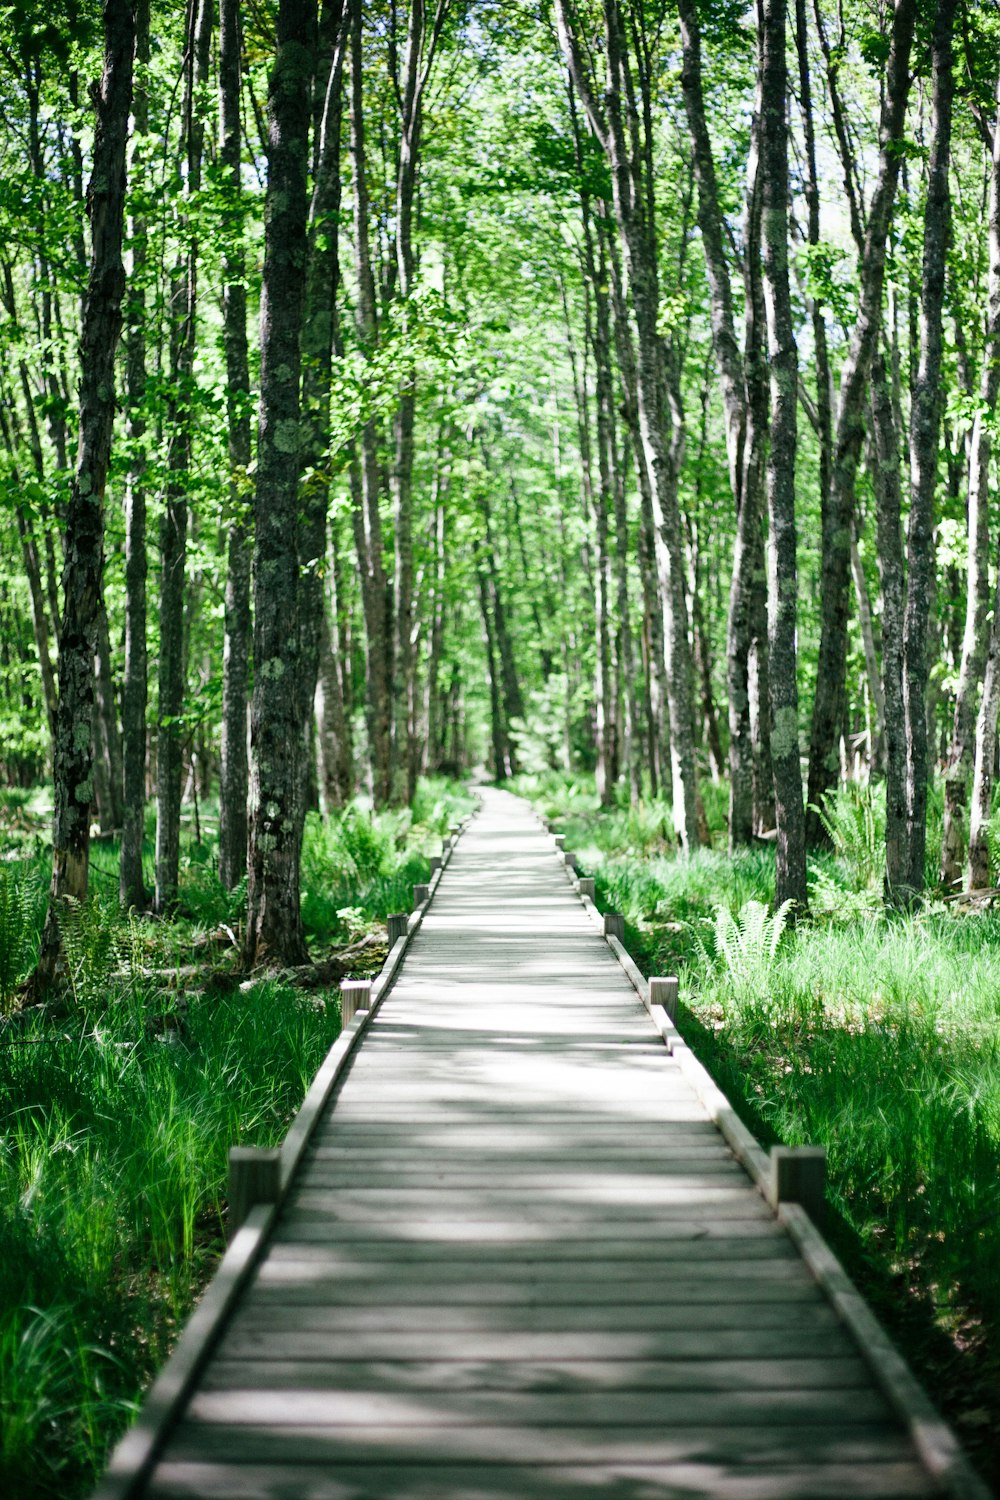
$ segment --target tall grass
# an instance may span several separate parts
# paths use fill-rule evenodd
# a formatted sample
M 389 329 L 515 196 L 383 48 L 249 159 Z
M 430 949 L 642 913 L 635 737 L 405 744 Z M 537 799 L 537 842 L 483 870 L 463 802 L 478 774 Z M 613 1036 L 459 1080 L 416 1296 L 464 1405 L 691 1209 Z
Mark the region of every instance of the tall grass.
M 826 1145 L 837 1244 L 935 1392 L 961 1425 L 993 1478 L 1000 1479 L 1000 1395 L 995 1376 L 1000 1356 L 1000 913 L 962 913 L 930 899 L 920 915 L 885 915 L 880 898 L 884 857 L 884 806 L 879 789 L 845 788 L 824 802 L 824 813 L 835 851 L 810 863 L 810 918 L 788 930 L 775 913 L 773 850 L 699 851 L 686 860 L 658 853 L 641 826 L 631 844 L 629 818 L 588 807 L 578 786 L 566 800 L 550 785 L 544 795 L 586 873 L 594 875 L 600 905 L 625 914 L 627 945 L 646 973 L 679 973 L 682 1003 L 679 1025 L 762 1140 Z M 927 866 L 937 863 L 940 824 L 931 815 Z
M 277 1143 L 340 1024 L 336 999 L 322 1003 L 269 983 L 224 999 L 201 997 L 170 1013 L 159 997 L 134 991 L 99 1014 L 80 1012 L 58 1032 L 41 1021 L 0 1043 L 0 1115 L 7 1123 L 0 1160 L 0 1381 L 5 1409 L 0 1435 L 0 1490 L 9 1497 L 68 1496 L 85 1492 L 100 1470 L 106 1447 L 122 1426 L 188 1310 L 222 1241 L 227 1148 L 240 1140 Z
M 69 990 L 57 1011 L 8 1017 L 0 1029 L 0 1491 L 6 1500 L 68 1500 L 87 1493 L 223 1249 L 228 1146 L 238 1142 L 277 1144 L 340 1026 L 338 996 L 308 996 L 270 981 L 238 990 L 231 972 L 218 987 L 184 989 L 164 981 L 164 971 L 205 955 L 204 934 L 223 923 L 238 937 L 246 891 L 226 892 L 218 881 L 212 844 L 185 844 L 179 917 L 163 924 L 120 913 L 114 897 L 115 848 L 99 850 L 93 899 L 63 919 Z M 427 859 L 450 822 L 473 805 L 463 791 L 441 781 L 421 786 L 413 811 L 373 814 L 356 804 L 326 826 L 310 818 L 303 857 L 303 905 L 308 929 L 317 948 L 377 929 L 387 912 L 409 909 L 412 884 L 427 878 Z M 13 1010 L 17 986 L 34 964 L 48 881 L 47 854 L 0 862 L 0 1012 Z M 12 845 L 22 857 L 33 834 L 21 828 Z

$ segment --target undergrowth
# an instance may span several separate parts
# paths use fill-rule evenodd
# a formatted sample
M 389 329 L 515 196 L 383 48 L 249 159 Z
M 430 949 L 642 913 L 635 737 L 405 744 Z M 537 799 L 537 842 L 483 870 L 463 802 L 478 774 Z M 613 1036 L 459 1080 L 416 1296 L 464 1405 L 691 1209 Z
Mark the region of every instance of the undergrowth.
M 117 848 L 108 842 L 94 845 L 92 898 L 63 921 L 68 987 L 58 1007 L 14 1015 L 19 988 L 35 962 L 49 879 L 49 859 L 28 796 L 0 805 L 0 1018 L 0 1294 L 0 1491 L 7 1500 L 69 1500 L 87 1493 L 224 1249 L 228 1147 L 233 1143 L 278 1144 L 340 1025 L 338 995 L 307 995 L 274 981 L 237 986 L 245 886 L 228 893 L 217 880 L 213 841 L 185 840 L 178 911 L 168 922 L 120 912 L 116 897 Z M 442 833 L 473 805 L 465 791 L 443 782 L 422 784 L 412 811 L 375 815 L 357 803 L 326 825 L 310 817 L 303 856 L 303 911 L 314 955 L 367 934 L 377 936 L 388 912 L 411 909 L 413 884 L 426 880 Z
M 823 1143 L 828 1153 L 832 1231 L 850 1266 L 995 1481 L 1000 1477 L 1000 1021 L 1000 912 L 961 912 L 931 895 L 918 915 L 886 914 L 882 904 L 884 800 L 880 790 L 847 787 L 828 798 L 822 811 L 835 848 L 809 862 L 810 917 L 788 927 L 784 910 L 774 914 L 774 855 L 766 844 L 729 855 L 719 846 L 678 859 L 671 838 L 660 836 L 670 810 L 656 803 L 600 813 L 585 780 L 562 787 L 556 777 L 526 790 L 554 818 L 584 872 L 595 878 L 599 906 L 625 914 L 627 946 L 645 973 L 680 975 L 680 1028 L 764 1143 Z M 928 869 L 935 867 L 940 845 L 939 793 L 930 798 Z M 724 822 L 713 827 L 722 845 Z

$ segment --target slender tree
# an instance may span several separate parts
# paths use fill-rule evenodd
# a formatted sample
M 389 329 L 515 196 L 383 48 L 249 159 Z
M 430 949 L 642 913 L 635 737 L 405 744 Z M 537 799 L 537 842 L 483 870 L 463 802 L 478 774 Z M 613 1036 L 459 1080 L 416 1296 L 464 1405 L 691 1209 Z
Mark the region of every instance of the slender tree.
M 301 344 L 307 240 L 310 93 L 316 42 L 315 0 L 279 0 L 276 53 L 268 90 L 268 176 L 265 212 L 265 246 L 260 329 L 261 369 L 257 468 L 254 501 L 254 683 L 251 719 L 251 814 L 248 865 L 248 906 L 245 955 L 249 966 L 267 961 L 298 965 L 307 958 L 300 908 L 301 757 L 303 752 L 299 683 L 301 648 L 299 506 Z
M 123 696 L 123 815 L 120 850 L 119 891 L 122 906 L 144 910 L 147 899 L 142 863 L 145 828 L 148 678 L 147 637 L 146 404 L 146 294 L 148 220 L 141 206 L 133 210 L 130 226 L 131 270 L 128 286 L 126 351 L 129 457 L 125 495 L 125 654 Z M 149 125 L 148 71 L 150 56 L 150 0 L 138 0 L 136 7 L 136 80 L 133 115 L 132 182 L 134 187 L 147 169 L 146 156 Z
M 191 0 L 189 7 L 183 122 L 183 207 L 180 230 L 184 242 L 183 257 L 172 272 L 170 292 L 170 348 L 171 384 L 167 425 L 168 442 L 166 495 L 160 530 L 161 575 L 160 594 L 159 703 L 157 738 L 157 804 L 155 910 L 162 914 L 176 899 L 179 866 L 183 725 L 185 690 L 185 597 L 189 494 L 194 448 L 195 420 L 195 365 L 197 337 L 199 236 L 194 204 L 201 185 L 205 128 L 201 97 L 208 73 L 214 7 L 210 0 Z
M 105 486 L 110 458 L 114 417 L 114 362 L 121 329 L 125 276 L 122 256 L 125 218 L 126 151 L 133 82 L 135 15 L 130 0 L 107 0 L 104 9 L 104 62 L 101 82 L 94 94 L 96 120 L 92 174 L 86 198 L 93 243 L 81 338 L 79 440 L 75 473 L 67 507 L 59 663 L 59 692 L 54 753 L 54 792 L 53 869 L 50 896 L 35 983 L 43 992 L 57 976 L 62 951 L 60 921 L 68 902 L 85 900 L 88 891 L 90 808 L 93 792 L 93 752 L 94 661 L 102 585 Z
M 799 738 L 795 632 L 797 612 L 795 489 L 797 441 L 798 370 L 788 273 L 788 180 L 786 34 L 786 0 L 764 0 L 760 17 L 762 238 L 771 398 L 771 438 L 767 461 L 768 547 L 768 632 L 771 667 L 770 688 L 773 728 L 771 738 L 777 830 L 776 903 L 792 899 L 801 911 L 808 905 Z
M 603 0 L 603 16 L 607 80 L 601 103 L 586 65 L 579 18 L 571 0 L 555 0 L 561 49 L 594 133 L 603 148 L 611 173 L 614 208 L 625 260 L 637 334 L 636 384 L 642 453 L 647 468 L 654 513 L 654 535 L 662 601 L 675 824 L 683 847 L 693 849 L 699 842 L 693 718 L 693 672 L 688 629 L 682 537 L 677 492 L 679 451 L 668 392 L 668 361 L 659 330 L 659 288 L 653 203 L 645 177 L 646 157 L 634 123 L 645 117 L 646 93 L 638 97 L 626 40 L 628 34 L 624 12 L 617 0 Z M 652 87 L 647 69 L 639 69 L 640 92 Z
M 931 46 L 932 68 L 932 131 L 927 176 L 919 331 L 919 363 L 912 389 L 910 436 L 910 506 L 908 536 L 908 586 L 904 633 L 905 691 L 907 742 L 908 887 L 918 894 L 924 886 L 928 768 L 927 702 L 928 678 L 928 628 L 935 573 L 933 526 L 942 399 L 941 369 L 946 261 L 950 229 L 949 171 L 954 90 L 953 36 L 958 0 L 937 0 Z
M 839 769 L 838 746 L 844 720 L 847 632 L 850 578 L 850 543 L 855 505 L 856 478 L 864 434 L 864 417 L 871 365 L 876 350 L 881 323 L 887 240 L 901 164 L 901 147 L 910 82 L 910 56 L 916 19 L 916 0 L 895 0 L 892 13 L 886 81 L 880 120 L 878 173 L 863 235 L 857 315 L 842 376 L 834 434 L 830 490 L 821 519 L 820 648 L 810 738 L 806 834 L 808 844 L 822 843 L 826 833 L 814 808 L 820 805 L 824 794 L 835 784 Z M 848 199 L 855 223 L 859 220 L 852 174 L 853 157 L 842 116 L 833 113 L 845 169 Z M 830 80 L 835 84 L 837 63 L 821 29 Z
M 242 878 L 247 868 L 247 811 L 248 789 L 247 720 L 251 617 L 250 606 L 250 545 L 248 477 L 252 454 L 251 413 L 245 259 L 243 244 L 241 105 L 242 45 L 239 0 L 221 0 L 219 43 L 219 157 L 225 196 L 225 235 L 223 247 L 223 327 L 226 364 L 227 450 L 230 470 L 223 664 L 223 690 L 219 801 L 219 874 L 223 885 L 232 890 Z

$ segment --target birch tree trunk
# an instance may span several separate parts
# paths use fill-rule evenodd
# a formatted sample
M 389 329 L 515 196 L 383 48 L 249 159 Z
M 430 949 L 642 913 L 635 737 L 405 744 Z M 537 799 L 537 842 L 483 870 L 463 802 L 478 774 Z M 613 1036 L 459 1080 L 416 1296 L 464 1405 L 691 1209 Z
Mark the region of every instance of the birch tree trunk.
M 771 440 L 767 466 L 769 542 L 768 565 L 768 638 L 771 669 L 770 692 L 773 726 L 771 738 L 777 836 L 776 905 L 792 899 L 801 913 L 808 904 L 799 739 L 795 629 L 797 606 L 795 495 L 798 377 L 788 272 L 788 160 L 786 110 L 786 0 L 764 0 L 761 22 L 761 148 L 763 256 L 771 398 Z
M 693 0 L 678 0 L 683 56 L 681 79 L 698 191 L 698 219 L 710 288 L 713 341 L 722 392 L 730 483 L 737 520 L 727 619 L 727 669 L 730 785 L 729 848 L 751 843 L 754 832 L 761 830 L 773 805 L 769 751 L 770 727 L 767 697 L 766 584 L 763 551 L 763 495 L 768 413 L 767 374 L 763 357 L 765 337 L 760 272 L 760 185 L 758 179 L 759 98 L 755 109 L 746 190 L 744 277 L 746 285 L 745 349 L 742 355 L 736 335 L 732 291 L 716 172 L 704 105 L 699 17 Z
M 130 0 L 106 0 L 104 11 L 104 61 L 101 82 L 94 94 L 96 121 L 92 175 L 86 200 L 92 231 L 92 256 L 83 314 L 80 367 L 80 424 L 76 469 L 66 514 L 64 591 L 59 660 L 59 696 L 54 747 L 54 813 L 52 882 L 34 987 L 42 994 L 58 976 L 62 949 L 60 919 L 68 901 L 83 902 L 88 891 L 90 812 L 93 784 L 94 657 L 102 586 L 105 489 L 114 423 L 114 363 L 121 327 L 125 277 L 122 258 L 128 125 L 132 94 L 135 21 Z
M 400 390 L 394 424 L 394 460 L 390 476 L 394 507 L 395 597 L 393 660 L 395 684 L 394 728 L 397 792 L 412 804 L 419 770 L 420 750 L 417 733 L 417 686 L 414 647 L 414 573 L 412 523 L 412 487 L 416 409 L 415 373 L 411 371 Z M 408 320 L 407 301 L 413 294 L 416 265 L 413 230 L 423 118 L 424 97 L 448 0 L 434 0 L 434 17 L 428 18 L 426 0 L 410 0 L 403 70 L 397 93 L 400 116 L 400 133 L 396 181 L 396 281 L 405 331 Z
M 901 523 L 902 499 L 899 444 L 888 371 L 880 348 L 873 359 L 870 400 L 876 462 L 873 478 L 876 498 L 877 544 L 882 600 L 882 671 L 885 724 L 886 827 L 885 900 L 891 905 L 908 903 L 909 865 L 906 786 L 906 735 L 903 660 L 905 577 Z
M 307 476 L 301 487 L 300 652 L 299 674 L 303 777 L 311 771 L 314 717 L 316 721 L 320 802 L 325 813 L 344 804 L 344 756 L 350 757 L 339 666 L 334 658 L 335 647 L 327 585 L 330 557 L 327 514 L 330 502 L 330 412 L 334 352 L 341 352 L 342 340 L 338 311 L 340 285 L 341 149 L 344 68 L 349 40 L 349 9 L 344 0 L 335 0 L 322 8 L 319 41 L 321 64 L 316 73 L 313 113 L 313 185 L 308 224 L 308 252 L 302 344 L 303 374 L 303 473 Z M 304 783 L 299 805 L 304 818 L 309 793 Z
M 925 885 L 926 816 L 929 761 L 927 710 L 928 666 L 928 626 L 935 579 L 934 508 L 942 399 L 941 368 L 946 259 L 950 233 L 949 171 L 953 96 L 953 33 L 958 0 L 938 0 L 932 37 L 933 117 L 925 209 L 918 370 L 912 392 L 910 434 L 910 507 L 908 537 L 908 589 L 904 633 L 905 686 L 907 723 L 907 794 L 910 888 L 917 894 Z
M 119 871 L 119 893 L 122 907 L 143 910 L 148 902 L 142 864 L 145 826 L 148 675 L 147 648 L 147 550 L 145 416 L 146 382 L 145 279 L 147 272 L 147 223 L 144 213 L 135 212 L 130 225 L 132 266 L 128 289 L 126 350 L 127 424 L 129 459 L 125 493 L 125 655 L 123 693 L 123 808 Z M 149 124 L 148 71 L 150 56 L 150 0 L 138 0 L 135 13 L 136 37 L 136 72 L 133 120 L 132 178 L 134 183 L 146 170 L 145 155 Z
M 556 10 L 560 43 L 575 86 L 611 169 L 614 208 L 626 264 L 638 340 L 636 375 L 640 435 L 653 505 L 654 537 L 664 622 L 664 642 L 669 708 L 674 820 L 683 849 L 697 848 L 699 835 L 694 747 L 693 677 L 684 580 L 683 546 L 677 495 L 677 467 L 670 439 L 672 421 L 664 379 L 664 361 L 658 329 L 659 303 L 655 227 L 650 220 L 650 204 L 643 190 L 641 150 L 633 136 L 632 123 L 640 116 L 625 43 L 625 30 L 619 0 L 604 0 L 603 11 L 608 77 L 601 110 L 585 68 L 569 0 L 557 0 Z
M 817 814 L 811 811 L 836 782 L 839 770 L 839 742 L 844 716 L 850 577 L 850 536 L 855 504 L 856 475 L 864 433 L 863 414 L 870 370 L 881 323 L 886 244 L 900 168 L 902 140 L 910 80 L 909 60 L 916 18 L 916 0 L 894 0 L 886 85 L 879 129 L 880 147 L 878 173 L 865 231 L 861 259 L 858 313 L 841 381 L 834 440 L 829 502 L 822 520 L 822 559 L 820 589 L 821 630 L 816 691 L 810 737 L 806 830 L 808 844 L 822 843 L 826 836 Z M 844 167 L 850 183 L 850 152 Z M 854 207 L 853 189 L 848 190 L 849 200 Z
M 307 960 L 300 908 L 301 800 L 304 794 L 301 689 L 300 551 L 299 476 L 302 442 L 300 415 L 301 345 L 307 241 L 307 192 L 310 92 L 316 41 L 314 0 L 279 0 L 277 51 L 268 86 L 268 179 L 265 212 L 265 249 L 261 312 L 261 374 L 257 469 L 254 505 L 254 684 L 251 719 L 251 811 L 248 866 L 248 905 L 245 956 L 248 968 L 265 961 L 293 965 Z
M 219 878 L 226 889 L 234 889 L 247 870 L 247 812 L 249 771 L 247 749 L 247 721 L 250 645 L 250 574 L 249 477 L 252 447 L 243 218 L 240 184 L 242 154 L 240 100 L 242 68 L 242 43 L 239 0 L 220 0 L 219 95 L 220 165 L 225 176 L 227 218 L 223 257 L 223 314 L 227 383 L 226 390 L 230 512 L 227 541 L 220 786 Z
M 968 519 L 968 559 L 966 609 L 961 662 L 950 749 L 944 785 L 944 828 L 941 871 L 942 883 L 952 888 L 960 881 L 965 839 L 969 774 L 972 763 L 977 687 L 983 678 L 990 633 L 989 614 L 989 472 L 992 449 L 992 426 L 1000 393 L 1000 85 L 998 81 L 998 112 L 994 121 L 988 209 L 989 262 L 987 327 L 977 409 L 969 442 L 967 499 Z M 983 820 L 973 813 L 978 840 L 983 838 Z M 978 871 L 982 874 L 983 856 L 978 854 Z
M 382 532 L 379 506 L 380 482 L 375 419 L 367 419 L 360 435 L 359 486 L 354 508 L 354 532 L 358 556 L 366 634 L 369 745 L 373 798 L 377 808 L 388 804 L 392 794 L 392 685 L 393 677 L 390 593 L 382 559 Z M 363 11 L 361 0 L 350 0 L 351 106 L 351 151 L 354 191 L 354 243 L 357 286 L 356 319 L 358 339 L 362 349 L 372 354 L 377 347 L 378 330 L 370 245 L 362 65 Z
M 185 595 L 189 489 L 193 456 L 195 417 L 193 407 L 196 353 L 199 244 L 190 205 L 200 190 L 205 126 L 199 97 L 208 75 L 213 11 L 211 0 L 198 0 L 191 5 L 184 105 L 183 149 L 186 162 L 184 196 L 188 209 L 181 215 L 180 233 L 187 238 L 186 260 L 175 270 L 170 293 L 170 356 L 172 384 L 167 421 L 168 440 L 166 501 L 160 531 L 161 558 L 159 684 L 157 751 L 155 911 L 165 913 L 176 899 L 178 881 L 185 674 Z

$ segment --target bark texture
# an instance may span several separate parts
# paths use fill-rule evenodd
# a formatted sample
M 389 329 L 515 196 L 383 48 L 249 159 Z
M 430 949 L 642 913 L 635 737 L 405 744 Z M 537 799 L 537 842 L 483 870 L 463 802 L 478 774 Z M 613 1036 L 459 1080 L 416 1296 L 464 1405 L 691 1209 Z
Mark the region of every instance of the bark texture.
M 610 167 L 614 208 L 625 261 L 637 335 L 636 385 L 640 435 L 653 509 L 654 539 L 662 608 L 669 719 L 674 821 L 683 848 L 692 850 L 699 842 L 694 744 L 693 669 L 688 631 L 683 542 L 677 494 L 679 450 L 668 393 L 668 361 L 658 329 L 659 303 L 656 238 L 638 123 L 647 101 L 642 91 L 650 86 L 648 72 L 642 70 L 637 91 L 628 49 L 625 20 L 618 0 L 604 0 L 603 13 L 607 80 L 601 108 L 584 62 L 577 15 L 570 0 L 557 0 L 556 13 L 561 46 L 574 84 Z
M 265 250 L 261 313 L 261 383 L 254 513 L 254 685 L 251 720 L 251 814 L 248 866 L 247 964 L 274 963 L 297 965 L 307 958 L 300 909 L 300 846 L 303 743 L 300 704 L 300 629 L 299 476 L 302 440 L 300 417 L 301 344 L 307 247 L 307 191 L 310 94 L 316 35 L 315 4 L 310 0 L 279 0 L 276 55 L 268 91 L 268 180 L 265 210 Z
M 205 127 L 199 97 L 207 78 L 214 7 L 210 0 L 199 0 L 191 6 L 184 102 L 185 211 L 181 217 L 181 232 L 187 243 L 185 259 L 174 270 L 170 295 L 170 351 L 171 385 L 167 422 L 168 440 L 166 501 L 160 529 L 161 575 L 160 598 L 159 705 L 157 740 L 157 802 L 155 910 L 162 914 L 175 902 L 178 884 L 185 683 L 185 582 L 189 509 L 188 494 L 193 460 L 195 419 L 194 404 L 199 242 L 190 204 L 200 190 Z
M 953 888 L 961 879 L 966 837 L 971 835 L 971 824 L 967 829 L 969 777 L 973 762 L 976 697 L 983 678 L 990 635 L 989 610 L 989 473 L 992 450 L 992 426 L 1000 393 L 1000 107 L 993 130 L 988 217 L 989 272 L 987 326 L 977 408 L 968 445 L 967 522 L 968 535 L 966 612 L 952 734 L 944 783 L 944 826 L 941 872 L 942 883 Z M 983 836 L 983 822 L 974 816 L 978 840 Z M 983 874 L 983 855 L 977 854 L 978 874 Z
M 761 132 L 762 238 L 771 400 L 771 440 L 767 464 L 768 534 L 768 630 L 772 719 L 771 752 L 774 779 L 777 838 L 776 905 L 792 899 L 801 913 L 808 905 L 799 742 L 795 631 L 797 606 L 795 495 L 798 377 L 788 272 L 788 158 L 786 112 L 786 0 L 764 0 L 761 25 Z
M 119 871 L 119 895 L 123 907 L 144 910 L 147 900 L 142 863 L 146 785 L 148 672 L 147 651 L 147 554 L 145 412 L 146 390 L 146 320 L 147 226 L 145 216 L 137 211 L 130 224 L 132 265 L 127 304 L 126 375 L 128 414 L 129 463 L 125 494 L 125 657 L 123 691 L 123 809 Z M 136 9 L 136 81 L 133 114 L 132 180 L 144 172 L 149 110 L 147 74 L 150 51 L 150 0 L 139 0 Z
M 910 448 L 910 507 L 908 537 L 908 586 L 904 639 L 907 734 L 907 802 L 910 890 L 918 894 L 925 885 L 926 814 L 929 765 L 927 697 L 928 681 L 928 628 L 935 584 L 934 509 L 942 399 L 941 368 L 946 261 L 950 232 L 949 171 L 953 105 L 953 34 L 958 0 L 937 0 L 931 48 L 932 68 L 933 125 L 927 176 L 919 334 L 919 363 L 911 397 Z
M 219 161 L 224 177 L 226 216 L 223 255 L 223 331 L 227 378 L 227 452 L 230 472 L 223 666 L 223 693 L 220 774 L 219 877 L 226 889 L 234 889 L 247 870 L 248 802 L 247 706 L 250 648 L 250 530 L 248 473 L 252 451 L 251 416 L 242 196 L 240 182 L 242 155 L 240 99 L 242 68 L 242 44 L 239 0 L 221 0 L 219 62 Z
M 59 664 L 59 699 L 54 750 L 54 790 L 53 869 L 49 903 L 36 976 L 36 988 L 42 992 L 57 976 L 61 954 L 60 919 L 69 901 L 83 902 L 88 890 L 90 811 L 93 789 L 94 660 L 102 592 L 104 498 L 114 423 L 114 363 L 121 327 L 125 277 L 122 258 L 128 125 L 132 95 L 135 24 L 133 6 L 126 0 L 107 0 L 104 11 L 105 50 L 102 79 L 94 94 L 96 121 L 93 170 L 86 200 L 92 235 L 92 255 L 82 323 L 79 440 L 75 473 L 67 508 Z
M 390 595 L 382 555 L 382 530 L 380 512 L 381 482 L 378 457 L 378 437 L 374 416 L 368 417 L 360 436 L 360 460 L 352 480 L 354 535 L 359 567 L 366 636 L 367 672 L 367 719 L 373 800 L 377 808 L 386 805 L 392 797 L 392 687 L 393 675 Z M 355 265 L 357 284 L 355 317 L 358 340 L 362 349 L 372 355 L 378 346 L 378 326 L 370 243 L 363 87 L 363 7 L 359 0 L 350 0 L 350 42 L 351 76 L 350 145 L 354 192 L 353 205 Z
M 916 0 L 894 0 L 886 85 L 879 129 L 879 170 L 863 237 L 857 317 L 843 373 L 834 436 L 829 498 L 822 516 L 822 539 L 820 596 L 821 630 L 816 690 L 810 736 L 806 831 L 808 844 L 822 843 L 826 836 L 814 807 L 820 805 L 824 794 L 836 784 L 839 768 L 839 742 L 844 720 L 847 636 L 850 587 L 850 546 L 857 472 L 864 432 L 864 406 L 881 323 L 887 237 L 900 169 L 902 139 L 910 81 L 909 62 L 916 18 Z M 838 129 L 854 226 L 859 223 L 853 184 L 850 149 Z M 831 96 L 836 95 L 834 70 L 831 74 Z
M 730 483 L 737 520 L 727 619 L 727 669 L 730 785 L 729 838 L 731 849 L 750 842 L 755 832 L 770 824 L 768 809 L 773 809 L 769 747 L 770 731 L 767 682 L 766 584 L 763 551 L 764 462 L 767 442 L 768 398 L 763 300 L 759 265 L 761 197 L 758 140 L 760 101 L 756 101 L 747 174 L 744 228 L 745 338 L 742 352 L 736 335 L 731 279 L 725 247 L 725 228 L 703 94 L 700 22 L 694 0 L 678 0 L 683 55 L 681 81 L 698 191 L 698 218 L 710 290 L 713 341 L 723 402 Z
M 1000 708 L 1000 587 L 999 583 L 994 598 L 982 692 L 976 726 L 972 800 L 970 813 L 967 885 L 970 890 L 990 885 L 990 858 L 988 827 L 991 810 L 997 734 L 997 719 Z M 992 391 L 993 405 L 991 411 L 984 411 L 974 430 L 976 486 L 988 489 L 988 476 L 992 445 L 990 416 L 995 412 L 1000 380 L 1000 191 L 1000 84 L 998 80 L 997 95 L 998 110 L 993 129 L 991 180 L 991 209 L 989 231 L 989 304 L 987 345 L 984 354 L 983 385 Z M 970 464 L 970 504 L 973 470 Z
M 329 545 L 327 516 L 330 499 L 330 415 L 333 356 L 342 346 L 337 305 L 340 283 L 341 143 L 343 107 L 343 78 L 348 36 L 349 10 L 344 0 L 324 5 L 320 27 L 320 56 L 313 107 L 313 186 L 308 225 L 308 253 L 302 347 L 303 385 L 302 525 L 300 702 L 303 776 L 310 772 L 314 708 L 323 710 L 317 714 L 321 806 L 325 809 L 340 806 L 351 791 L 342 789 L 342 758 L 348 749 L 340 673 L 334 655 L 334 640 L 328 616 Z M 304 815 L 308 795 L 304 786 L 299 805 Z

